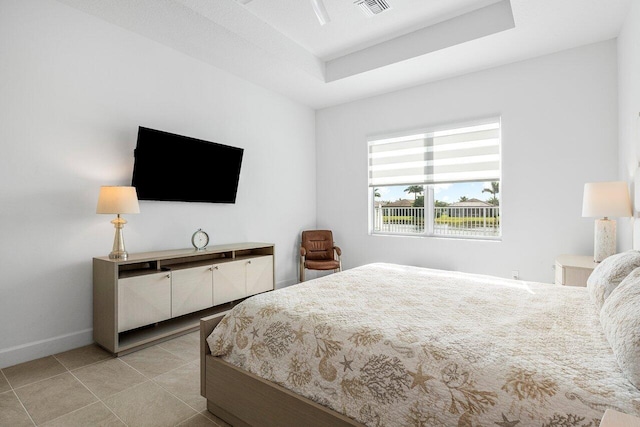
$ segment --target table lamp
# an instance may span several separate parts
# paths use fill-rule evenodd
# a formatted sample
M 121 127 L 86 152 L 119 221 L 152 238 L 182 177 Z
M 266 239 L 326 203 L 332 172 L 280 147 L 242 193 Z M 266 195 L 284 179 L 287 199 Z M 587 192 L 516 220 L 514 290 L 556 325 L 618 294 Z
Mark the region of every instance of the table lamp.
M 628 217 L 632 216 L 631 205 L 627 183 L 622 181 L 617 181 L 613 182 L 606 182 L 586 183 L 584 189 L 582 217 L 603 217 L 595 221 L 594 252 L 594 262 L 600 262 L 609 256 L 616 253 L 616 221 L 608 218 L 611 217 Z
M 129 256 L 125 249 L 122 230 L 127 221 L 120 217 L 121 214 L 136 214 L 140 212 L 137 195 L 136 188 L 127 186 L 102 186 L 100 190 L 96 213 L 101 214 L 116 214 L 117 218 L 111 221 L 116 229 L 112 252 L 108 255 L 110 259 L 126 260 Z

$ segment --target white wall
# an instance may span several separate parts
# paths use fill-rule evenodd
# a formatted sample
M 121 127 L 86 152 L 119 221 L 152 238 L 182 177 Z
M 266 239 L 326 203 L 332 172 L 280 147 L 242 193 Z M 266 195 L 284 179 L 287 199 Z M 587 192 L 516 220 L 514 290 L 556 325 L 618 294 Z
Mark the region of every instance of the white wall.
M 552 282 L 554 257 L 561 253 L 592 254 L 593 220 L 580 217 L 584 182 L 617 179 L 617 124 L 616 41 L 609 41 L 559 53 L 317 111 L 317 209 L 318 226 L 332 228 L 337 242 L 342 246 L 344 267 L 351 267 L 371 262 L 384 261 L 510 277 L 511 270 L 520 270 L 520 279 Z M 503 238 L 501 242 L 477 241 L 432 238 L 368 236 L 367 161 L 366 136 L 410 130 L 498 115 L 502 116 L 502 133 L 503 179 L 501 183 Z
M 300 230 L 316 226 L 315 161 L 315 116 L 312 110 L 168 48 L 51 0 L 0 1 L 0 264 L 0 367 L 91 343 L 92 313 L 92 257 L 106 255 L 111 249 L 114 232 L 110 216 L 94 214 L 100 185 L 130 185 L 137 128 L 141 125 L 244 148 L 245 152 L 236 205 L 141 202 L 141 214 L 126 216 L 125 238 L 128 251 L 134 252 L 190 247 L 191 234 L 199 227 L 209 232 L 213 244 L 247 241 L 275 242 L 278 287 L 293 283 L 297 276 L 297 243 Z
M 619 154 L 619 178 L 630 183 L 633 197 L 634 178 L 640 157 L 640 2 L 631 2 L 631 7 L 617 41 L 618 59 Z M 619 220 L 618 246 L 620 250 L 630 249 L 632 245 L 632 220 Z M 636 216 L 640 208 L 640 200 L 635 200 L 635 207 Z M 640 245 L 640 234 L 636 234 L 636 246 Z M 640 227 L 640 221 L 636 220 L 635 228 Z

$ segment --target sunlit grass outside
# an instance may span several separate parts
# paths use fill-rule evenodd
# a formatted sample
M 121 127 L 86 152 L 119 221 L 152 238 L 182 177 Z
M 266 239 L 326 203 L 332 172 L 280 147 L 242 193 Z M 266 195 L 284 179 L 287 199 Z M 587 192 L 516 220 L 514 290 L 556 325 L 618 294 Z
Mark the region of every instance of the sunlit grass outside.
M 437 224 L 443 224 L 463 226 L 481 226 L 483 225 L 500 226 L 500 217 L 479 218 L 477 217 L 450 217 L 447 215 L 443 215 L 433 221 Z M 424 217 L 402 216 L 383 216 L 383 224 L 414 224 L 419 225 L 424 224 Z
M 489 226 L 500 226 L 500 217 L 490 217 L 486 218 L 480 217 L 450 217 L 446 215 L 442 215 L 441 217 L 435 219 L 435 224 L 446 224 L 454 226 L 460 226 L 477 227 L 486 225 Z
M 388 216 L 383 216 L 383 223 L 386 224 L 420 224 L 418 223 L 424 224 L 424 217 L 402 216 Z

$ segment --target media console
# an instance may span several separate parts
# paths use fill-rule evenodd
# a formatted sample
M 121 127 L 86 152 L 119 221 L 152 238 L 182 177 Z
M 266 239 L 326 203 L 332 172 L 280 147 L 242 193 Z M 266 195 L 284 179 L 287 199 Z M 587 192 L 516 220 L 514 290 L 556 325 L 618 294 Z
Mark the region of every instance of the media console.
M 176 336 L 198 329 L 200 318 L 214 314 L 222 314 L 247 297 L 274 289 L 275 278 L 274 257 L 274 245 L 269 243 L 239 243 L 209 247 L 204 250 L 187 249 L 131 254 L 127 260 L 115 260 L 104 257 L 93 258 L 93 336 L 96 343 L 112 353 L 119 356 Z

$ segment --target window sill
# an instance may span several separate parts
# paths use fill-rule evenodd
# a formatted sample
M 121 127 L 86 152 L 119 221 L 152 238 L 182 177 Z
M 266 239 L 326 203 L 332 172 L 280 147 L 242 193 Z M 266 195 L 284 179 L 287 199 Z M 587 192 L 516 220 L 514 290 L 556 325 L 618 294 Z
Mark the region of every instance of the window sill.
M 427 234 L 407 233 L 405 234 L 399 233 L 371 232 L 367 233 L 371 236 L 396 237 L 402 237 L 425 238 L 432 239 L 455 240 L 480 241 L 495 242 L 502 242 L 502 236 L 493 237 L 487 236 L 457 236 L 447 235 Z

